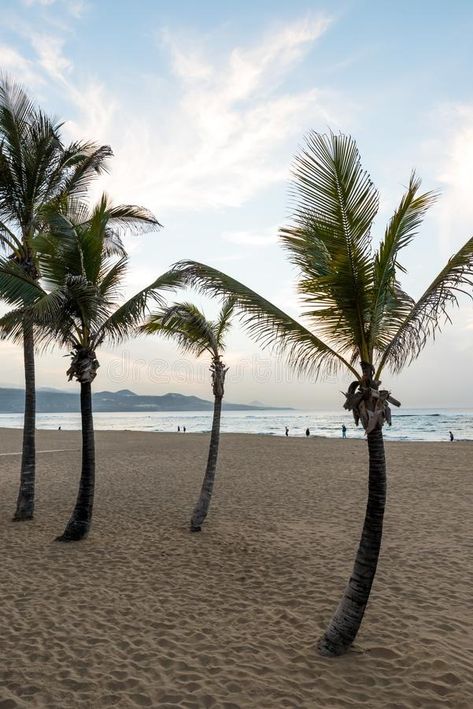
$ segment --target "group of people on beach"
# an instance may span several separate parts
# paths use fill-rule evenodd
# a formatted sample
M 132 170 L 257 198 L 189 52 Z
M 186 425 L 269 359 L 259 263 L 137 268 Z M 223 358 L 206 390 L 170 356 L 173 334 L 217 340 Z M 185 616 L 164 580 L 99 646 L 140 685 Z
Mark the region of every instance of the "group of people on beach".
M 345 425 L 346 424 L 342 424 L 341 430 L 342 432 L 342 438 L 346 438 L 347 429 Z M 311 434 L 310 435 L 310 431 L 309 427 L 307 427 L 305 433 L 306 437 L 309 438 Z M 289 427 L 285 425 L 285 436 L 288 437 L 289 435 Z
M 177 432 L 181 432 L 181 426 L 178 425 L 177 428 Z M 186 427 L 184 426 L 182 426 L 182 432 L 186 433 Z
M 341 430 L 342 434 L 342 438 L 345 439 L 347 438 L 347 428 L 344 423 L 343 425 L 342 423 Z M 452 431 L 449 431 L 449 436 L 450 442 L 454 442 L 455 439 Z M 308 438 L 311 436 L 309 427 L 307 427 L 305 432 L 305 436 Z M 285 436 L 288 437 L 289 435 L 289 430 L 290 430 L 288 426 L 285 426 Z

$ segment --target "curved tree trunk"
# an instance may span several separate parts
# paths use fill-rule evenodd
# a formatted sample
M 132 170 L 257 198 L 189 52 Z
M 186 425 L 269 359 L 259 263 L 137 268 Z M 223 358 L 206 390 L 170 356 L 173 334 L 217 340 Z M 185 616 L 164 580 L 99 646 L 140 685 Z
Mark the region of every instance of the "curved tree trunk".
M 222 396 L 215 396 L 214 401 L 214 407 L 212 427 L 209 450 L 207 465 L 205 474 L 199 498 L 192 515 L 190 528 L 192 532 L 196 532 L 201 531 L 201 527 L 208 513 L 215 479 L 220 435 L 220 426 L 222 402 Z
M 90 382 L 81 383 L 80 399 L 81 403 L 82 437 L 82 467 L 78 495 L 74 510 L 63 534 L 55 540 L 65 542 L 77 541 L 87 536 L 91 525 L 94 497 L 95 475 L 95 452 L 91 386 Z
M 322 655 L 331 656 L 341 655 L 349 648 L 356 636 L 362 621 L 369 598 L 372 585 L 375 576 L 381 543 L 386 494 L 386 470 L 383 435 L 381 425 L 367 434 L 369 457 L 369 492 L 365 519 L 360 544 L 358 549 L 352 574 L 338 607 L 327 629 L 319 642 L 319 649 Z
M 23 327 L 23 341 L 25 384 L 25 400 L 22 457 L 21 463 L 20 484 L 15 514 L 13 520 L 18 521 L 29 520 L 33 518 L 34 510 L 35 486 L 35 420 L 36 408 L 35 375 L 34 332 L 31 324 L 24 322 Z

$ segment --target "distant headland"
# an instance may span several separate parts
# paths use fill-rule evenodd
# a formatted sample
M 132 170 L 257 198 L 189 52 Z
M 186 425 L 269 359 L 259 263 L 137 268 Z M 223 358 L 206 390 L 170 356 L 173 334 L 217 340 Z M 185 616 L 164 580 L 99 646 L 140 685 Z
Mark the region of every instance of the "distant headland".
M 165 411 L 211 411 L 213 407 L 213 402 L 194 396 L 188 396 L 176 393 L 169 393 L 158 396 L 137 394 L 125 389 L 116 392 L 106 391 L 93 393 L 93 404 L 95 412 L 142 412 Z M 42 413 L 61 413 L 76 412 L 80 411 L 79 394 L 50 389 L 38 389 L 37 394 L 37 412 Z M 24 409 L 24 390 L 17 388 L 0 388 L 0 413 L 22 413 Z M 224 402 L 223 406 L 224 410 L 231 411 L 258 410 L 286 410 L 290 407 L 270 407 L 258 402 L 258 405 L 250 404 L 237 404 Z

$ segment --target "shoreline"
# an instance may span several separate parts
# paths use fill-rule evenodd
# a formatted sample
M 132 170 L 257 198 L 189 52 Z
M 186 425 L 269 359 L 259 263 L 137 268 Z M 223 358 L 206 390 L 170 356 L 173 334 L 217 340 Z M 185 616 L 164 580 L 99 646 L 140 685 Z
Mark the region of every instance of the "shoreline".
M 367 440 L 363 435 L 355 436 L 347 436 L 346 440 L 339 436 L 327 436 L 315 434 L 311 434 L 308 438 L 302 433 L 297 435 L 291 434 L 287 437 L 282 433 L 252 432 L 228 431 L 221 431 L 220 437 L 235 436 L 244 436 L 270 438 L 273 439 L 312 440 L 343 441 L 358 442 Z M 123 433 L 132 434 L 152 434 L 162 436 L 207 436 L 211 433 L 210 429 L 205 431 L 188 431 L 184 432 L 170 431 L 160 431 L 145 429 L 109 429 L 95 428 L 95 436 L 102 434 L 119 434 Z M 389 437 L 384 436 L 384 443 L 388 445 L 395 443 L 408 444 L 452 444 L 448 439 L 443 440 L 413 439 Z M 80 434 L 80 428 L 61 428 L 61 431 L 55 428 L 35 428 L 37 434 L 46 433 L 52 434 L 57 433 Z M 455 438 L 454 444 L 473 444 L 473 439 L 465 438 Z M 22 427 L 4 427 L 0 425 L 0 431 L 13 432 L 19 431 L 22 432 Z

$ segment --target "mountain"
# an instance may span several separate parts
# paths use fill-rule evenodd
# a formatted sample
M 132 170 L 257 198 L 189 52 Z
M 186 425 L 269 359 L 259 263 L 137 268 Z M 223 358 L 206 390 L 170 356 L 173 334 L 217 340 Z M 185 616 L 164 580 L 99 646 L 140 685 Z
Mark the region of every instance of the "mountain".
M 124 389 L 117 392 L 106 391 L 93 393 L 93 404 L 95 412 L 142 412 L 165 411 L 211 411 L 213 407 L 213 402 L 194 396 L 187 396 L 175 393 L 170 393 L 160 396 L 139 395 L 129 390 Z M 37 413 L 61 413 L 76 412 L 80 411 L 79 400 L 79 394 L 46 388 L 37 390 Z M 22 389 L 10 388 L 0 388 L 0 413 L 22 413 L 24 409 L 24 393 Z M 229 411 L 260 410 L 268 407 L 228 403 L 224 402 L 223 408 Z

